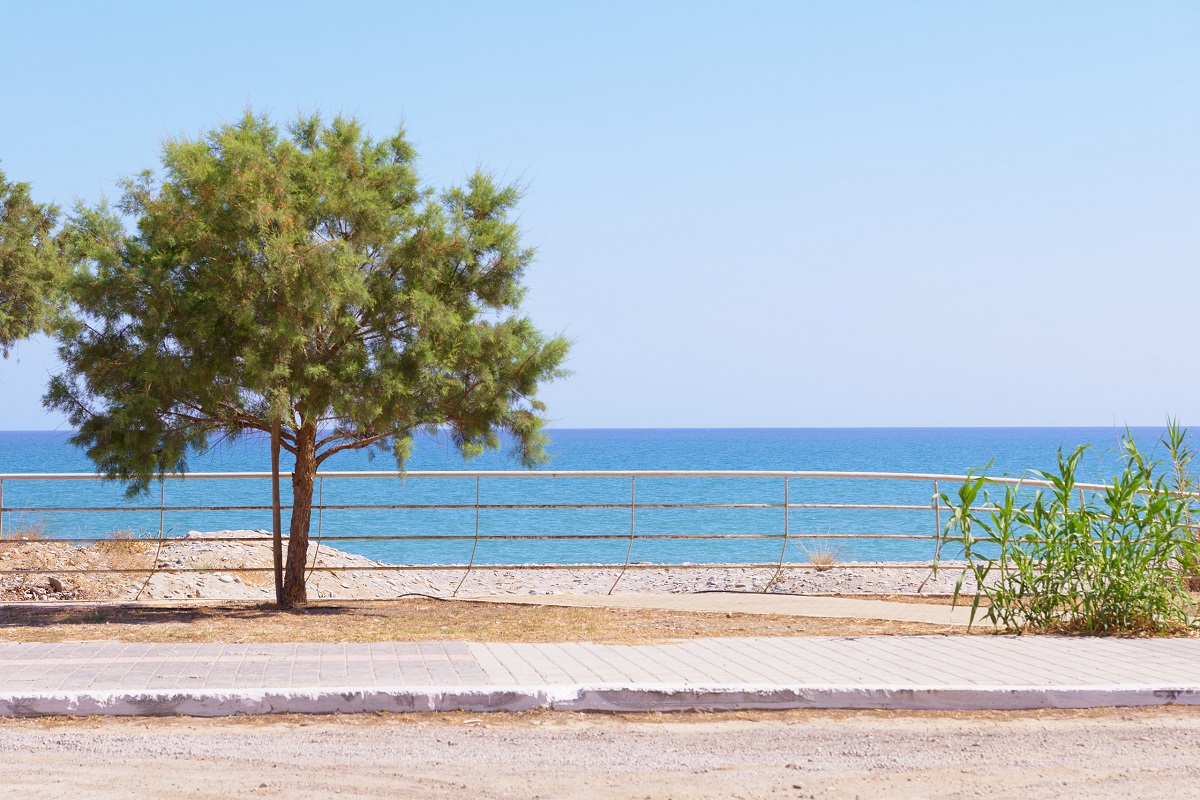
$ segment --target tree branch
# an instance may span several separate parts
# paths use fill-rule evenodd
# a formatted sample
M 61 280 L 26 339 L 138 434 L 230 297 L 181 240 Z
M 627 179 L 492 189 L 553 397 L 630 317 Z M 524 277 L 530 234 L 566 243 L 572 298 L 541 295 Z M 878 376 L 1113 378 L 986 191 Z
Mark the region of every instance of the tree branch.
M 317 457 L 316 462 L 319 465 L 334 454 L 347 450 L 363 449 L 384 439 L 391 435 L 390 431 L 385 433 L 381 433 L 364 439 L 356 439 L 331 448 Z

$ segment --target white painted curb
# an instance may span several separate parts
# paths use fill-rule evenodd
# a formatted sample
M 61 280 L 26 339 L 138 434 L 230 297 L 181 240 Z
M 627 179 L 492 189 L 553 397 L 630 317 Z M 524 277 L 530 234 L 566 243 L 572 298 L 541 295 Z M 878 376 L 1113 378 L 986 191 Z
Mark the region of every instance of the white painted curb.
M 358 689 L 354 688 L 155 691 L 82 691 L 26 693 L 14 692 L 0 693 L 0 717 L 59 716 L 187 716 L 206 717 L 282 713 L 322 714 L 371 712 L 522 711 L 534 709 L 623 712 L 708 710 L 713 711 L 808 709 L 1003 710 L 1169 705 L 1200 705 L 1200 684 L 1173 686 L 1134 684 L 1063 686 L 975 685 L 860 685 L 850 686 L 750 684 L 707 685 L 646 683 L 642 684 L 447 687 Z

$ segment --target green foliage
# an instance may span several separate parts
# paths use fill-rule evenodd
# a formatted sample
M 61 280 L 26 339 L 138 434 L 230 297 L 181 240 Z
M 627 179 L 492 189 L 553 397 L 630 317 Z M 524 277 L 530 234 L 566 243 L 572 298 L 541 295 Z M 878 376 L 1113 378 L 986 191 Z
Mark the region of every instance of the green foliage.
M 378 142 L 366 136 L 354 119 L 301 117 L 283 133 L 266 119 L 249 114 L 196 140 L 179 139 L 163 146 L 161 179 L 148 172 L 126 182 L 119 206 L 78 207 L 66 228 L 67 254 L 76 271 L 69 287 L 77 314 L 58 334 L 65 372 L 52 379 L 45 403 L 67 414 L 82 445 L 102 472 L 143 491 L 157 473 L 185 470 L 188 449 L 203 452 L 212 437 L 270 431 L 273 419 L 282 422 L 282 447 L 296 456 L 292 547 L 306 543 L 313 474 L 324 460 L 345 449 L 388 447 L 402 467 L 416 429 L 445 431 L 467 457 L 498 447 L 507 432 L 519 461 L 530 466 L 544 459 L 543 406 L 535 397 L 539 383 L 560 376 L 567 341 L 543 336 L 519 311 L 523 273 L 533 257 L 510 216 L 521 194 L 478 171 L 462 186 L 438 192 L 423 187 L 414 168 L 415 153 L 402 132 Z M 122 215 L 137 225 L 127 231 Z
M 341 448 L 372 446 L 394 436 L 400 458 L 413 429 L 446 424 L 467 454 L 498 446 L 499 430 L 513 434 L 525 464 L 542 458 L 536 384 L 559 374 L 567 343 L 542 337 L 528 320 L 510 313 L 521 300 L 520 276 L 534 254 L 520 245 L 517 225 L 507 217 L 520 194 L 477 173 L 466 184 L 437 195 L 419 187 L 411 148 L 401 133 L 379 143 L 366 138 L 354 120 L 301 118 L 286 137 L 264 119 L 249 115 L 200 139 L 166 143 L 161 184 L 148 172 L 128 182 L 118 210 L 136 220 L 137 232 L 127 233 L 115 208 L 79 208 L 70 223 L 70 254 L 78 269 L 71 287 L 80 318 L 60 335 L 66 372 L 53 380 L 47 404 L 67 413 L 95 461 L 113 477 L 142 481 L 160 472 L 184 468 L 186 447 L 203 448 L 213 432 L 267 431 L 273 415 L 284 420 L 283 448 L 296 453 L 296 430 L 307 421 L 326 429 L 319 462 Z
M 1171 456 L 1170 472 L 1141 453 L 1129 433 L 1121 441 L 1123 469 L 1102 492 L 1085 493 L 1076 488 L 1076 473 L 1084 447 L 1065 457 L 1060 450 L 1057 471 L 1035 473 L 1051 486 L 1037 492 L 1032 501 L 1018 505 L 1018 487 L 1006 486 L 1003 498 L 993 505 L 985 487 L 996 484 L 982 475 L 974 477 L 959 488 L 957 504 L 942 496 L 953 512 L 946 530 L 962 536 L 969 573 L 977 586 L 972 607 L 973 620 L 987 598 L 986 617 L 1007 629 L 1105 634 L 1127 632 L 1168 632 L 1194 626 L 1195 605 L 1185 589 L 1184 579 L 1200 567 L 1200 551 L 1192 524 L 1196 489 L 1186 467 L 1192 457 L 1185 431 L 1172 422 L 1162 442 Z M 960 579 L 954 596 L 957 601 L 964 579 Z
M 28 183 L 9 183 L 0 170 L 0 355 L 7 356 L 12 345 L 31 334 L 45 329 L 53 313 L 62 270 L 54 235 L 58 212 L 55 206 L 39 204 L 32 200 Z

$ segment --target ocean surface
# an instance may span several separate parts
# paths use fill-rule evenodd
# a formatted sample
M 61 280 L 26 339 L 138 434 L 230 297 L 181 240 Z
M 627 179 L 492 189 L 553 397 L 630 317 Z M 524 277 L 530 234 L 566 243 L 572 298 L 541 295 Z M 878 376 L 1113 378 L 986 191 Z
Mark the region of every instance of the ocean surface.
M 1058 450 L 1090 445 L 1079 480 L 1104 482 L 1121 468 L 1117 445 L 1123 430 L 1108 428 L 946 428 L 824 429 L 565 429 L 550 431 L 552 460 L 542 470 L 809 470 L 962 474 L 989 465 L 987 474 L 1015 476 L 1054 467 Z M 546 537 L 512 541 L 479 541 L 474 563 L 622 563 L 629 547 L 631 491 L 635 493 L 633 561 L 673 563 L 773 563 L 781 557 L 782 539 L 671 539 L 680 534 L 783 535 L 785 528 L 784 508 L 647 508 L 675 504 L 784 504 L 782 479 L 640 478 L 633 487 L 629 479 L 485 478 L 477 484 L 482 505 L 594 504 L 618 507 L 583 509 L 482 508 L 478 516 L 479 535 Z M 936 530 L 932 483 L 850 479 L 791 480 L 787 487 L 789 504 L 897 504 L 923 506 L 914 510 L 792 508 L 787 512 L 785 561 L 804 562 L 815 550 L 834 549 L 840 560 L 929 560 L 933 540 L 855 538 L 856 533 L 932 537 Z M 9 479 L 2 484 L 5 534 L 27 524 L 41 528 L 48 537 L 106 536 L 117 530 L 151 537 L 159 533 L 159 486 L 148 495 L 126 500 L 122 485 L 106 481 L 37 481 Z M 476 510 L 472 508 L 314 511 L 312 535 L 347 537 L 414 536 L 416 540 L 332 541 L 339 548 L 396 564 L 464 563 L 470 558 L 476 529 Z M 474 478 L 407 479 L 324 479 L 320 488 L 323 505 L 474 505 L 477 482 Z M 69 443 L 70 432 L 0 432 L 0 473 L 93 473 L 85 453 Z M 165 481 L 166 506 L 270 506 L 268 480 L 183 480 Z M 269 447 L 264 438 L 242 438 L 190 459 L 190 472 L 269 471 Z M 166 511 L 164 535 L 181 536 L 191 530 L 270 529 L 270 511 Z M 418 440 L 408 470 L 518 470 L 501 451 L 465 463 L 447 440 L 428 435 Z M 390 456 L 359 451 L 340 454 L 322 465 L 322 471 L 394 470 Z M 66 512 L 53 509 L 83 506 L 125 508 L 153 506 L 153 511 Z M 1153 451 L 1161 428 L 1132 429 L 1141 446 Z M 940 485 L 939 491 L 953 495 L 956 486 Z M 284 482 L 284 503 L 289 501 L 290 487 Z

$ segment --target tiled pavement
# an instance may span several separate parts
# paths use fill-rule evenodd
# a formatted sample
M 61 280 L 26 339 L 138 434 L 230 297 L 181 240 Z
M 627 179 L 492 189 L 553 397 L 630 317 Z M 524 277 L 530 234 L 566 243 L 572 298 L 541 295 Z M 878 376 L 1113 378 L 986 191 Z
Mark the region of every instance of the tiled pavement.
M 878 636 L 859 638 L 773 638 L 709 639 L 650 646 L 574 644 L 492 644 L 461 642 L 350 644 L 131 644 L 108 642 L 0 644 L 0 714 L 187 714 L 207 716 L 239 713 L 468 710 L 476 711 L 551 708 L 575 710 L 643 710 L 832 707 L 917 708 L 1025 708 L 1200 703 L 1200 640 L 971 636 L 926 637 Z

